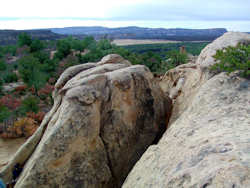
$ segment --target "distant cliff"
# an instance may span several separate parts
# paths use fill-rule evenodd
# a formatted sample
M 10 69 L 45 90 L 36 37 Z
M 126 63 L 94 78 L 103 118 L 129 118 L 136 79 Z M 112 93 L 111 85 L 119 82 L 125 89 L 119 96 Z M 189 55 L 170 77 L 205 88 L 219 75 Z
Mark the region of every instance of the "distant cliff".
M 96 27 L 67 27 L 65 28 L 38 29 L 34 30 L 0 30 L 0 45 L 4 45 L 15 44 L 17 41 L 19 34 L 24 32 L 29 34 L 33 38 L 37 38 L 41 40 L 55 40 L 59 39 L 64 38 L 70 35 L 76 38 L 81 39 L 89 35 L 93 36 L 97 39 L 105 38 L 114 39 L 160 39 L 182 41 L 212 41 L 227 32 L 227 30 L 222 28 L 214 29 L 181 29 L 179 28 L 175 29 L 153 28 L 129 27 L 116 28 Z
M 0 45 L 3 45 L 16 44 L 18 37 L 18 35 L 24 32 L 30 34 L 32 38 L 36 38 L 42 40 L 53 40 L 60 39 L 65 37 L 64 35 L 60 35 L 52 32 L 49 30 L 45 29 L 42 29 L 38 30 L 0 30 Z
M 100 38 L 104 37 L 116 39 L 163 39 L 170 40 L 191 41 L 211 41 L 219 37 L 228 31 L 224 28 L 210 29 L 184 29 L 178 28 L 174 29 L 154 28 L 131 27 L 112 28 L 102 27 L 67 27 L 65 28 L 57 28 L 51 29 L 51 31 L 58 34 L 71 35 L 91 35 L 96 37 L 94 38 Z

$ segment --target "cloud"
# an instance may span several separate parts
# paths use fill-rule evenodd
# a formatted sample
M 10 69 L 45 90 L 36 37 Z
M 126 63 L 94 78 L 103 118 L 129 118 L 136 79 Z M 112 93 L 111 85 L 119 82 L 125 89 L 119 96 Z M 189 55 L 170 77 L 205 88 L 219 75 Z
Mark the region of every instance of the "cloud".
M 246 0 L 212 0 L 208 1 L 194 0 L 187 0 L 171 1 L 167 0 L 163 1 L 161 0 L 156 3 L 152 1 L 146 3 L 134 5 L 126 5 L 125 7 L 114 9 L 109 13 L 110 18 L 120 20 L 118 19 L 129 20 L 250 20 L 250 1 Z
M 54 17 L 52 18 L 61 17 L 68 17 L 91 18 L 125 20 L 250 20 L 250 0 L 211 0 L 207 1 L 201 0 L 104 0 L 106 1 L 98 0 L 32 0 L 9 0 L 1 2 L 0 13 L 0 17 Z
M 93 18 L 104 18 L 112 9 L 120 6 L 122 7 L 128 5 L 135 5 L 139 3 L 146 3 L 152 0 L 104 0 L 106 1 L 98 0 L 4 0 L 1 2 L 0 13 L 0 17 L 70 17 Z
M 58 27 L 73 26 L 83 26 L 98 25 L 111 27 L 115 27 L 133 25 L 147 27 L 174 27 L 197 28 L 225 27 L 232 30 L 250 31 L 250 0 L 211 0 L 207 1 L 201 0 L 104 0 L 106 1 L 98 0 L 30 0 L 2 0 L 0 10 L 0 28 L 15 28 L 19 29 L 34 28 Z
M 142 27 L 163 28 L 186 28 L 195 29 L 218 28 L 226 28 L 230 31 L 236 31 L 249 32 L 250 30 L 249 25 L 250 27 L 250 21 L 190 21 L 192 20 L 184 21 L 162 21 L 158 20 L 158 21 L 153 20 L 153 21 L 147 20 L 149 21 L 141 20 L 120 21 L 114 20 L 97 20 L 99 19 L 92 20 L 76 18 L 77 19 L 70 19 L 66 18 L 62 19 L 47 18 L 41 19 L 34 18 L 30 19 L 26 18 L 26 19 L 1 20 L 0 21 L 0 29 L 30 29 L 53 28 L 61 27 L 82 26 L 94 26 L 115 27 L 138 26 Z

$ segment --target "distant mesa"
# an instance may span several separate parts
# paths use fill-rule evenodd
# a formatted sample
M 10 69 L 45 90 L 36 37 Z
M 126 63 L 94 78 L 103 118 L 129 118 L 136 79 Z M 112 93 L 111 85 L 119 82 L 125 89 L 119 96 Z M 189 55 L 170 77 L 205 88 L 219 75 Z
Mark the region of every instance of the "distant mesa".
M 174 29 L 155 28 L 130 27 L 109 28 L 105 27 L 66 27 L 64 28 L 57 28 L 51 29 L 51 31 L 58 34 L 71 35 L 92 35 L 96 38 L 101 38 L 104 36 L 109 38 L 118 39 L 156 39 L 175 40 L 188 41 L 205 40 L 210 41 L 215 39 L 227 32 L 227 30 L 223 28 L 207 29 L 191 29 L 173 28 Z
M 75 37 L 81 39 L 89 35 L 94 36 L 95 39 L 107 38 L 110 39 L 138 39 L 136 40 L 149 39 L 167 40 L 178 41 L 212 41 L 221 36 L 228 31 L 224 28 L 206 29 L 184 29 L 178 28 L 174 29 L 154 28 L 130 27 L 111 28 L 103 27 L 66 27 L 64 28 L 37 29 L 35 30 L 0 30 L 0 45 L 4 45 L 15 44 L 17 40 L 19 34 L 25 32 L 32 36 L 32 38 L 37 38 L 41 40 L 57 40 L 66 37 L 70 35 Z

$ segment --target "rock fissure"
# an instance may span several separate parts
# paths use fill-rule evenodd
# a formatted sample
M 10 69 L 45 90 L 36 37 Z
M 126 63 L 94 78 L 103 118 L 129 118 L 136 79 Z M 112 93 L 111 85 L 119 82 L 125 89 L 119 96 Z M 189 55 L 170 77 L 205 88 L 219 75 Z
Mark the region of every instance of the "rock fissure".
M 248 150 L 249 146 L 249 126 L 250 112 L 249 106 L 250 92 L 249 87 L 250 81 L 243 78 L 238 77 L 236 73 L 228 75 L 225 73 L 214 73 L 210 71 L 210 67 L 216 63 L 213 57 L 218 49 L 222 49 L 231 46 L 236 46 L 239 42 L 250 41 L 250 34 L 230 32 L 220 37 L 203 49 L 196 62 L 178 66 L 166 73 L 160 83 L 160 85 L 164 92 L 169 95 L 173 102 L 173 109 L 168 128 L 156 145 L 150 146 L 130 172 L 122 186 L 124 188 L 129 188 L 134 187 L 141 188 L 190 187 L 250 187 L 250 159 Z M 179 78 L 184 78 L 184 82 L 178 87 Z
M 108 166 L 111 173 L 112 178 L 108 184 L 113 187 L 116 187 L 117 185 L 117 179 L 115 177 L 115 173 L 114 173 L 110 157 L 108 153 L 108 146 L 103 139 L 101 135 L 100 136 L 100 137 L 104 146 L 104 148 L 106 152 L 107 162 L 107 166 Z

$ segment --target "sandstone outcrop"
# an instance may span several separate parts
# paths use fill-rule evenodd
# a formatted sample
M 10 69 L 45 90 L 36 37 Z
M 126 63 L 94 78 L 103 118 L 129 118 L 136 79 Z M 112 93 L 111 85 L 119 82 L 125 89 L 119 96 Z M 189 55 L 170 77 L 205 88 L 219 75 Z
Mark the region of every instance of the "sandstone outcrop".
M 234 73 L 229 75 L 222 73 L 215 75 L 209 71 L 209 66 L 213 65 L 216 61 L 212 57 L 218 49 L 222 49 L 231 45 L 236 46 L 238 42 L 249 43 L 250 35 L 246 34 L 230 32 L 226 34 L 207 46 L 201 53 L 195 64 L 182 65 L 174 69 L 167 72 L 160 84 L 165 93 L 169 94 L 173 101 L 173 114 L 169 128 L 165 133 L 157 145 L 150 146 L 133 168 L 122 187 L 125 188 L 130 188 L 134 187 L 139 188 L 155 187 L 159 188 L 194 187 L 214 187 L 218 188 L 233 187 L 250 187 L 250 90 L 250 81 L 239 77 Z
M 146 149 L 162 135 L 166 128 L 167 115 L 171 110 L 171 101 L 161 90 L 157 82 L 154 81 L 152 73 L 146 67 L 141 65 L 133 66 L 127 61 L 117 55 L 113 54 L 103 58 L 99 63 L 90 63 L 71 67 L 64 72 L 55 85 L 54 98 L 54 106 L 47 115 L 37 131 L 18 151 L 8 165 L 1 172 L 1 176 L 7 183 L 11 178 L 11 171 L 16 163 L 24 164 L 24 168 L 15 186 L 19 188 L 48 187 L 48 188 L 55 187 L 120 187 L 130 170 Z
M 250 43 L 250 35 L 245 33 L 233 32 L 229 32 L 224 34 L 224 35 L 208 45 L 202 51 L 195 63 L 190 63 L 181 65 L 167 72 L 160 83 L 162 90 L 172 99 L 174 104 L 171 118 L 170 123 L 174 121 L 185 111 L 192 101 L 193 98 L 203 83 L 204 83 L 215 74 L 209 70 L 210 66 L 215 64 L 216 62 L 213 57 L 218 49 L 222 49 L 231 46 L 235 46 L 239 43 Z
M 237 46 L 237 44 L 241 43 L 245 43 L 249 44 L 250 42 L 250 35 L 246 33 L 234 32 L 229 32 L 227 33 L 226 33 L 221 37 L 217 39 L 213 42 L 206 46 L 207 47 L 203 49 L 197 60 L 196 64 L 200 66 L 201 66 L 202 69 L 208 68 L 212 65 L 215 64 L 215 61 L 213 57 L 216 53 L 217 50 L 225 48 L 229 46 L 233 46 L 233 47 Z

